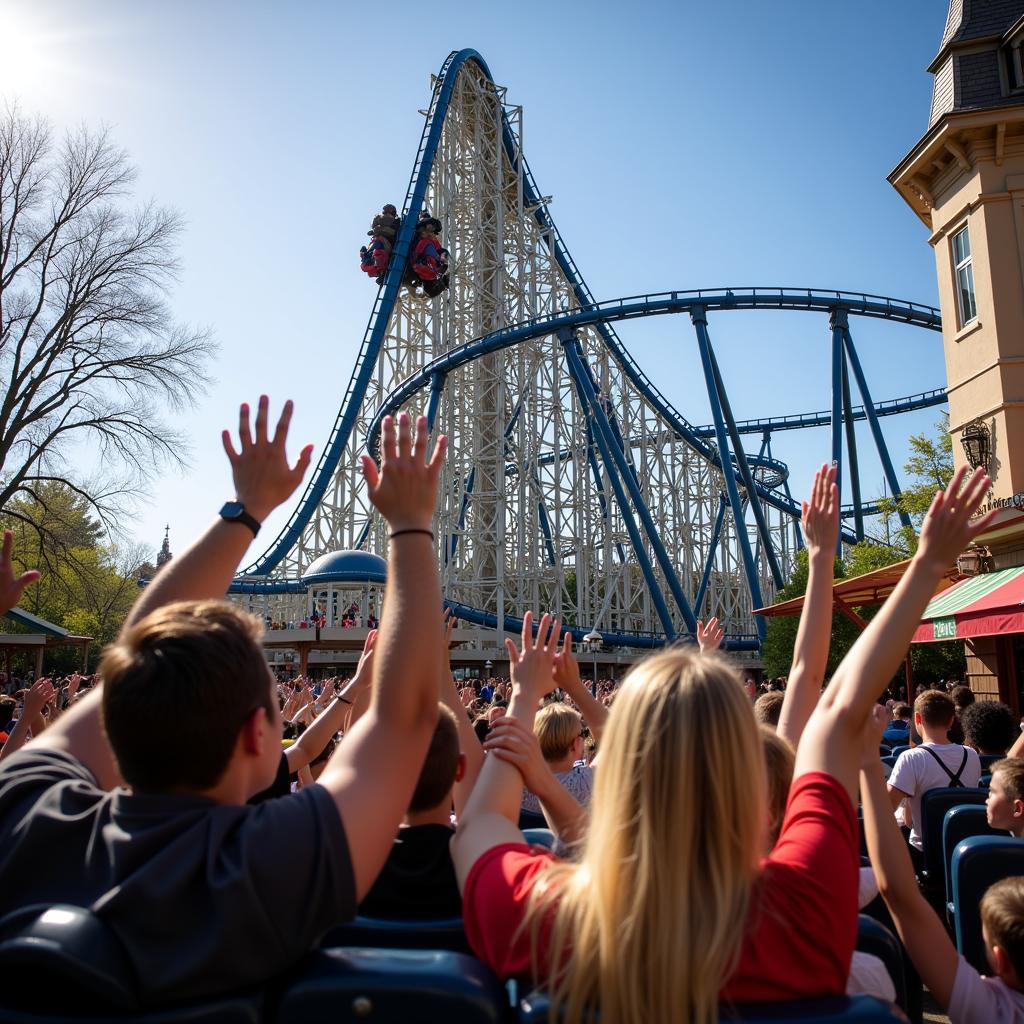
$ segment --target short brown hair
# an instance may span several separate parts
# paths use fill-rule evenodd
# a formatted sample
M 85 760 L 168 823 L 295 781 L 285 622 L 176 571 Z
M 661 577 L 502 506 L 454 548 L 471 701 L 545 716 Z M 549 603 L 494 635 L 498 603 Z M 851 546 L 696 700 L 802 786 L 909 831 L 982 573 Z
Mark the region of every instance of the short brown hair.
M 913 712 L 911 706 L 903 702 L 897 702 L 892 708 L 892 716 L 894 720 L 901 720 L 908 721 L 912 718 Z
M 783 691 L 770 691 L 758 697 L 753 706 L 755 717 L 759 724 L 766 725 L 774 727 L 778 725 L 785 696 Z
M 552 703 L 541 709 L 536 715 L 534 729 L 544 759 L 549 762 L 557 761 L 567 756 L 574 742 L 582 733 L 582 718 L 579 713 L 562 703 Z
M 99 667 L 103 682 L 102 712 L 104 728 L 123 777 L 137 791 L 159 793 L 174 789 L 203 790 L 216 784 L 229 764 L 243 722 L 261 706 L 272 719 L 277 712 L 270 693 L 271 677 L 260 645 L 263 623 L 225 601 L 177 602 L 158 609 L 126 630 L 104 653 Z
M 457 721 L 452 709 L 439 702 L 437 723 L 412 797 L 408 807 L 409 814 L 436 808 L 450 794 L 457 772 L 460 750 Z
M 955 706 L 948 695 L 938 690 L 930 689 L 924 691 L 916 697 L 914 705 L 915 714 L 920 714 L 924 724 L 931 728 L 939 728 L 950 725 L 955 714 Z
M 1024 877 L 1011 877 L 1000 880 L 989 887 L 981 901 L 981 919 L 989 944 L 1001 946 L 1018 976 L 1024 976 Z
M 994 778 L 997 774 L 1010 800 L 1024 800 L 1024 759 L 1018 758 L 1004 758 L 994 763 L 991 770 Z
M 795 753 L 790 743 L 771 728 L 762 724 L 760 729 L 766 765 L 766 774 L 768 786 L 768 805 L 771 833 L 770 838 L 773 846 L 777 839 L 782 825 L 795 765 Z
M 950 692 L 950 696 L 956 708 L 961 711 L 975 703 L 976 698 L 974 693 L 970 686 L 961 684 L 952 688 Z

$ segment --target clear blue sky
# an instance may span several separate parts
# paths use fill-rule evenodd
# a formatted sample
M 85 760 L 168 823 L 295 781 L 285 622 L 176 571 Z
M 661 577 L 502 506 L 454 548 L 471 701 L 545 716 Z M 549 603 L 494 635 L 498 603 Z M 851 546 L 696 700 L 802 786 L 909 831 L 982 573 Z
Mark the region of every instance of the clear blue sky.
M 128 532 L 156 546 L 168 521 L 180 550 L 232 492 L 218 430 L 234 421 L 237 404 L 267 390 L 276 401 L 295 398 L 294 441 L 325 444 L 375 297 L 357 262 L 368 219 L 383 202 L 402 202 L 430 93 L 430 78 L 450 50 L 470 46 L 481 51 L 511 102 L 525 106 L 525 153 L 575 259 L 598 299 L 665 289 L 754 284 L 846 288 L 936 304 L 935 270 L 926 230 L 884 178 L 925 130 L 932 81 L 925 68 L 937 49 L 947 9 L 943 0 L 863 0 L 858 5 L 813 2 L 629 3 L 582 2 L 497 4 L 300 2 L 188 0 L 157 4 L 120 0 L 0 0 L 0 94 L 64 126 L 107 123 L 139 167 L 138 195 L 178 208 L 188 224 L 179 248 L 184 272 L 171 300 L 180 321 L 211 326 L 221 346 L 208 393 L 185 426 L 194 446 L 189 472 L 159 479 Z M 738 417 L 825 409 L 829 405 L 828 326 L 821 314 L 713 315 L 710 327 Z M 944 385 L 940 336 L 899 326 L 855 321 L 852 326 L 877 400 Z M 689 419 L 705 423 L 709 410 L 691 328 L 681 317 L 624 325 L 622 338 Z M 777 436 L 775 453 L 793 466 L 795 493 L 829 451 L 827 430 Z M 899 464 L 908 434 L 931 428 L 936 411 L 883 422 Z M 865 497 L 881 489 L 878 465 L 864 455 Z M 288 509 L 264 528 L 272 538 Z

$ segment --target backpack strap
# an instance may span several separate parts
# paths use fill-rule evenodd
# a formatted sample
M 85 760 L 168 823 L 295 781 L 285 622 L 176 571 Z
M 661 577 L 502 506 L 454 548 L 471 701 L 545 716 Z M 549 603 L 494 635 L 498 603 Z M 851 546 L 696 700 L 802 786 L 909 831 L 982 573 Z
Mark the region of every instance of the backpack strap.
M 949 786 L 952 788 L 965 788 L 961 779 L 961 775 L 968 762 L 968 752 L 966 748 L 963 748 L 963 757 L 959 768 L 955 773 L 951 771 L 945 763 L 931 747 L 925 746 L 921 747 L 928 752 L 940 766 L 949 779 Z

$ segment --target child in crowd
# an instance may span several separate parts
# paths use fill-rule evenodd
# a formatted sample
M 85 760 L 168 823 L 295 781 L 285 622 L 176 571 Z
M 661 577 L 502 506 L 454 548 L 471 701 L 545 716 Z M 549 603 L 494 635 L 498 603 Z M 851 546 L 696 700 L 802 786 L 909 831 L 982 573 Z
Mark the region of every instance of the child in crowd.
M 961 744 L 949 742 L 948 733 L 955 719 L 955 705 L 948 695 L 938 690 L 924 690 L 914 701 L 914 725 L 924 741 L 921 745 L 900 754 L 888 779 L 888 793 L 894 810 L 904 803 L 904 824 L 911 829 L 909 839 L 917 869 L 922 866 L 922 839 L 920 829 L 920 808 L 923 794 L 932 789 L 952 786 L 975 787 L 980 783 L 981 767 L 977 752 Z
M 993 768 L 986 805 L 988 824 L 993 828 L 1005 830 L 1018 838 L 1024 838 L 1024 760 L 1017 758 L 1008 758 L 997 762 Z
M 865 729 L 861 774 L 865 836 L 879 886 L 901 937 L 920 977 L 940 1006 L 947 1010 L 952 1024 L 1020 1024 L 1024 1019 L 1024 878 L 1007 878 L 993 885 L 982 899 L 981 914 L 986 950 L 992 976 L 982 976 L 960 956 L 941 921 L 918 888 L 908 851 L 893 817 L 876 748 L 885 722 L 880 716 L 875 729 Z

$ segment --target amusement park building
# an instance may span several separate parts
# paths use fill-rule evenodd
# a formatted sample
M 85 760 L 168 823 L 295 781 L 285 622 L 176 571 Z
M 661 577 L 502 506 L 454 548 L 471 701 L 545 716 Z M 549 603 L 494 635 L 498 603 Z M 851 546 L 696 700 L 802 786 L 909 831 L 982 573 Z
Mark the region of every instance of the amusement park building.
M 1000 511 L 993 529 L 979 540 L 986 549 L 977 563 L 988 570 L 1024 566 L 1024 0 L 952 0 L 938 53 L 928 69 L 935 78 L 928 129 L 888 178 L 930 231 L 929 241 L 935 253 L 942 316 L 951 432 L 956 463 L 986 464 L 993 480 L 990 503 Z M 1024 681 L 1024 634 L 1014 631 L 1014 616 L 1006 616 L 998 631 L 965 640 L 971 686 L 981 695 L 998 696 L 1017 708 L 1024 705 L 1019 688 Z

